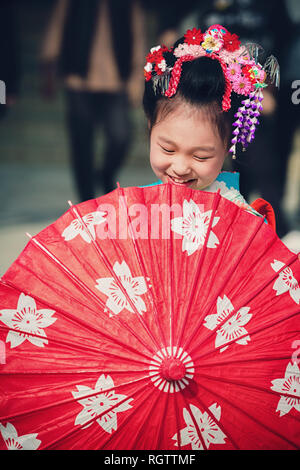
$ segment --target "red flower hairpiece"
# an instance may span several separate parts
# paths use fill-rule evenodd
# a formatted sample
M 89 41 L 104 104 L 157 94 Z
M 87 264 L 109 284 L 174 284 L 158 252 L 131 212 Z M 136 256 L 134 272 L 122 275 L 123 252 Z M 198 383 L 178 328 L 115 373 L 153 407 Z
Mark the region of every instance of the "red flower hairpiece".
M 224 44 L 224 48 L 228 51 L 233 52 L 239 48 L 241 44 L 241 43 L 238 36 L 235 34 L 231 34 L 230 32 L 226 32 L 223 37 Z
M 153 47 L 150 52 L 146 57 L 146 64 L 144 68 L 144 76 L 146 81 L 150 81 L 153 76 L 153 71 L 157 75 L 161 75 L 165 72 L 166 68 L 166 64 L 163 53 L 170 50 L 164 45 L 160 46 Z
M 184 36 L 184 42 L 190 45 L 194 44 L 199 45 L 203 40 L 203 34 L 202 34 L 200 29 L 196 29 L 195 27 L 191 30 L 187 30 Z

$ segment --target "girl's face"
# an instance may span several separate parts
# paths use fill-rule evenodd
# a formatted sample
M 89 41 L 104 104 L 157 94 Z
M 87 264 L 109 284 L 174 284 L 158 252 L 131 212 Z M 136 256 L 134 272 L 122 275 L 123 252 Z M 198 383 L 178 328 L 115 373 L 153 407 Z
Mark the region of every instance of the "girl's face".
M 215 180 L 222 169 L 226 154 L 226 148 L 216 128 L 203 111 L 197 110 L 189 104 L 181 103 L 175 110 L 171 112 L 163 119 L 155 124 L 151 130 L 150 143 L 150 163 L 153 170 L 157 177 L 164 183 L 169 182 L 176 185 L 185 186 L 189 187 L 193 189 L 203 190 L 211 184 Z

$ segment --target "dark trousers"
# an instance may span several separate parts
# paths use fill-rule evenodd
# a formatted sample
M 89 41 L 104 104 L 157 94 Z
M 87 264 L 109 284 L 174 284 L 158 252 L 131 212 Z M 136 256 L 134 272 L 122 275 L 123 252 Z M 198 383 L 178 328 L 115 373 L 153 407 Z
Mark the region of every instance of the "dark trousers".
M 115 176 L 124 162 L 129 146 L 131 134 L 131 127 L 128 96 L 124 93 L 116 93 L 81 91 L 66 89 L 67 125 L 69 137 L 71 162 L 76 188 L 80 201 L 84 201 L 95 197 L 95 178 L 99 178 L 105 193 L 115 189 L 116 185 Z M 99 173 L 95 172 L 94 144 L 96 127 L 101 122 L 105 135 L 105 149 L 102 169 Z

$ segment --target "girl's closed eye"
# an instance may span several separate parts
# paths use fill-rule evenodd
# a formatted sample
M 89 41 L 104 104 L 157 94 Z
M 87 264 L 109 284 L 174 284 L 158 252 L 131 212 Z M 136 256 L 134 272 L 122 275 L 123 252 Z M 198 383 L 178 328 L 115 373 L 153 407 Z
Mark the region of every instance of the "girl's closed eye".
M 213 156 L 204 156 L 202 157 L 194 155 L 193 158 L 198 161 L 204 161 L 209 160 L 213 158 Z
M 160 145 L 161 149 L 165 152 L 171 154 L 175 152 L 174 150 L 170 149 L 168 149 Z

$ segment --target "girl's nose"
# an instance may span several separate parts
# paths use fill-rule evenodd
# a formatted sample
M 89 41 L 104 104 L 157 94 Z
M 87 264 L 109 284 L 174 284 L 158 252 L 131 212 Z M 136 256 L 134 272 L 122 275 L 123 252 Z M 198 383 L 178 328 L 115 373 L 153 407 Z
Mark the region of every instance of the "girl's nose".
M 183 177 L 188 175 L 192 172 L 191 171 L 190 165 L 188 159 L 184 157 L 176 156 L 174 160 L 173 167 L 174 176 Z

